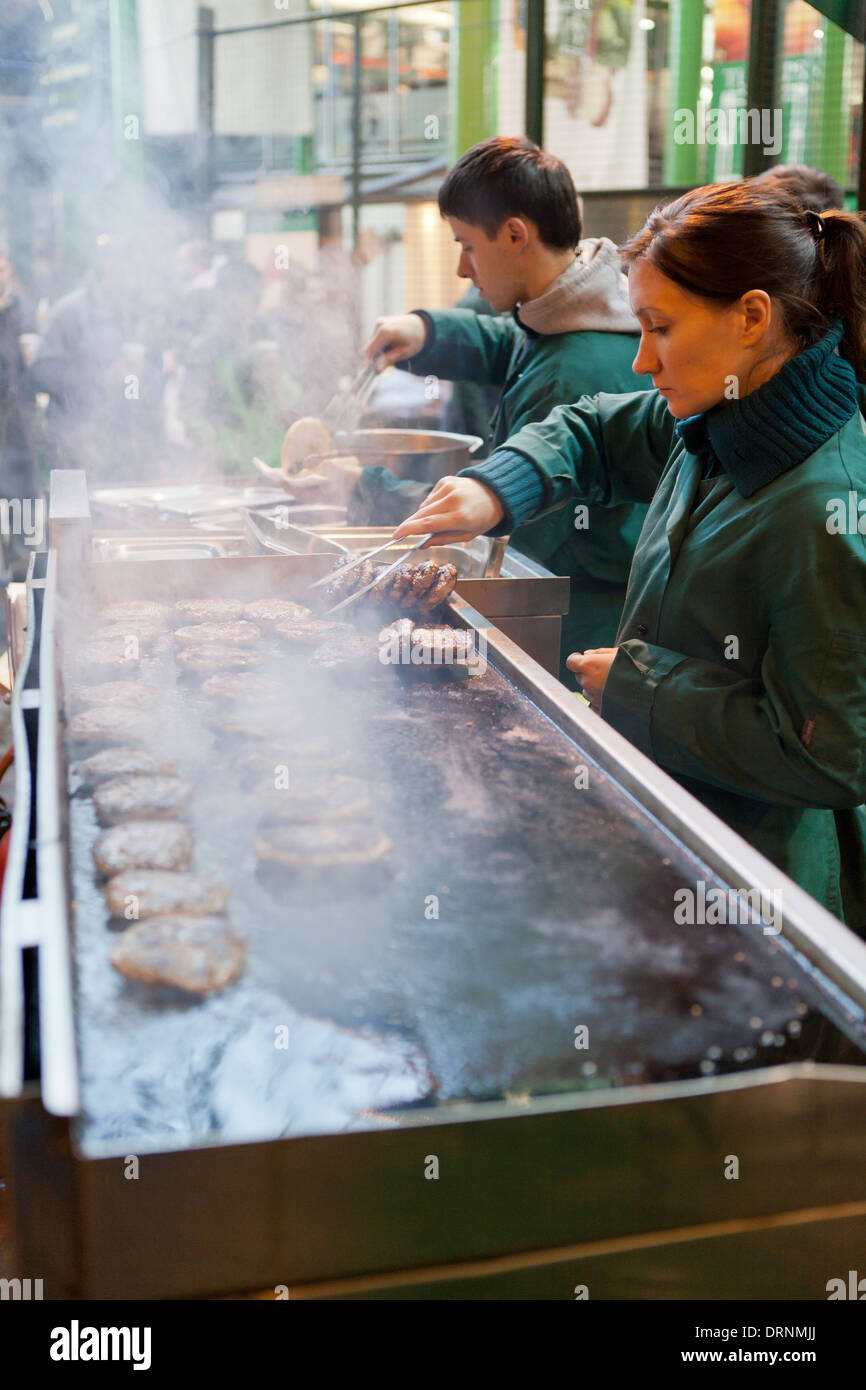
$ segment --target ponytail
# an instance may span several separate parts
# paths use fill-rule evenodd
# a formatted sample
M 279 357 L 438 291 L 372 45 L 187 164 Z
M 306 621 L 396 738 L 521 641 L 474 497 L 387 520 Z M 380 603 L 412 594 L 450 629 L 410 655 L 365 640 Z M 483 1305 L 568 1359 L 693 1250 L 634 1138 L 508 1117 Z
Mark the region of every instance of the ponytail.
M 832 211 L 822 214 L 819 220 L 823 228 L 814 232 L 816 249 L 811 302 L 828 319 L 839 318 L 845 327 L 839 351 L 852 365 L 858 380 L 866 383 L 866 214 Z

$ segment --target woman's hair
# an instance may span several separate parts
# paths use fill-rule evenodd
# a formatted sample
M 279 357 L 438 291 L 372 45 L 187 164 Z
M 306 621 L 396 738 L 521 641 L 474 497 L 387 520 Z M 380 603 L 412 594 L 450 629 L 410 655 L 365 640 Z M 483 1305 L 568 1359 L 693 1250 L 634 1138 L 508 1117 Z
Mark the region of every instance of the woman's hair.
M 838 211 L 807 214 L 792 196 L 767 184 L 749 182 L 711 185 L 694 189 L 672 203 L 655 209 L 642 229 L 619 249 L 626 266 L 642 258 L 650 261 L 664 275 L 690 293 L 731 304 L 750 290 L 763 289 L 775 303 L 787 333 L 804 351 L 825 335 L 836 317 L 844 326 L 840 349 L 861 381 L 866 381 L 866 220 L 863 215 Z
M 471 225 L 480 226 L 492 240 L 509 217 L 525 217 L 536 225 L 540 239 L 544 244 L 557 249 L 576 248 L 582 234 L 578 196 L 570 174 L 564 163 L 525 138 L 494 137 L 471 147 L 449 171 L 439 190 L 438 201 L 442 217 L 452 216 Z

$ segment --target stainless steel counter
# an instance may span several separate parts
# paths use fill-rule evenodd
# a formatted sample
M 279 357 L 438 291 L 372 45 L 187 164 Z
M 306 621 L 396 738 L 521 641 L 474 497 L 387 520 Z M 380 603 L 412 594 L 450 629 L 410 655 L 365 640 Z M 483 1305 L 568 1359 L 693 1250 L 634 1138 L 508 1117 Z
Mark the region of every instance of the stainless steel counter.
M 16 695 L 16 756 L 21 787 L 0 928 L 0 1081 L 10 1142 L 10 1178 L 22 1261 L 45 1279 L 46 1296 L 165 1297 L 300 1284 L 313 1298 L 372 1287 L 388 1297 L 410 1290 L 506 1291 L 508 1297 L 589 1281 L 593 1296 L 639 1296 L 651 1249 L 663 1263 L 666 1296 L 707 1297 L 737 1269 L 754 1296 L 822 1297 L 828 1271 L 817 1259 L 779 1268 L 792 1229 L 802 1250 L 832 1220 L 840 1268 L 856 1258 L 866 1214 L 866 946 L 577 700 L 461 596 L 452 618 L 486 640 L 488 673 L 455 685 L 351 684 L 328 710 L 336 732 L 361 719 L 360 754 L 378 769 L 401 872 L 366 896 L 327 904 L 289 884 L 270 908 L 257 888 L 250 893 L 251 980 L 211 1011 L 172 1008 L 160 1030 L 160 1005 L 104 991 L 105 926 L 89 883 L 87 807 L 72 807 L 66 783 L 58 617 L 65 596 L 175 598 L 196 592 L 249 597 L 277 588 L 289 598 L 332 563 L 328 554 L 154 562 L 85 562 L 71 510 L 57 518 L 47 570 L 32 577 L 30 643 Z M 417 1104 L 366 1104 L 360 1113 L 291 1121 L 317 1066 L 310 1095 L 325 1095 L 335 1053 L 308 1043 L 307 1019 L 350 1030 L 355 1026 L 422 1052 L 440 1086 Z M 760 919 L 720 928 L 676 926 L 672 910 L 676 885 L 695 881 L 784 893 L 772 935 Z M 264 985 L 301 1030 L 285 1074 L 275 1077 L 271 1018 L 258 993 Z M 237 896 L 250 872 L 241 835 L 222 822 L 210 855 L 228 861 Z M 202 764 L 218 782 L 231 765 L 217 747 Z M 123 1154 L 140 1153 L 143 1181 L 124 1180 Z M 689 1254 L 703 1233 L 713 1253 L 697 1270 Z M 723 1155 L 738 1155 L 742 1181 L 723 1180 Z M 212 1104 L 191 1104 L 193 1081 L 213 1088 Z M 273 1129 L 281 1103 L 289 1104 L 284 1134 Z M 260 1107 L 258 1137 L 248 1130 L 250 1107 Z M 589 1048 L 577 1048 L 577 1027 L 588 1027 Z M 430 893 L 438 897 L 438 915 L 424 915 Z M 439 1180 L 424 1179 L 432 1155 Z

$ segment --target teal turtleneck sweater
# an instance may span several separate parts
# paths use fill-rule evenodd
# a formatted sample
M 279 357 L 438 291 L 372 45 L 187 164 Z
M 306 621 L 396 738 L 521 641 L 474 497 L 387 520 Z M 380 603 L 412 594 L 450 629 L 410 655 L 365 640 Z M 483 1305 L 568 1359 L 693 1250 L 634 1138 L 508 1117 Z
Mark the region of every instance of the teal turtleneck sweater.
M 708 445 L 712 456 L 734 483 L 740 495 L 746 498 L 811 455 L 846 423 L 858 408 L 858 384 L 851 364 L 836 351 L 843 334 L 843 324 L 837 318 L 830 331 L 819 342 L 787 362 L 773 377 L 745 398 L 722 402 L 703 414 L 679 421 L 675 431 L 690 452 L 697 455 Z

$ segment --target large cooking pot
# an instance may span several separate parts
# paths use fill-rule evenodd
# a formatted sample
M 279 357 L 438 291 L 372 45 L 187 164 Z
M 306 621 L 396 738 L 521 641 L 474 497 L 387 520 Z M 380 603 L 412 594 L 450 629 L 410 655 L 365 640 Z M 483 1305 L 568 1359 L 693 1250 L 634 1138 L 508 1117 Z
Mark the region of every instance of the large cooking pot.
M 334 435 L 334 443 L 341 453 L 357 455 L 364 465 L 380 465 L 389 468 L 397 477 L 431 482 L 459 471 L 470 463 L 472 454 L 484 443 L 479 436 L 410 429 L 372 428 Z

